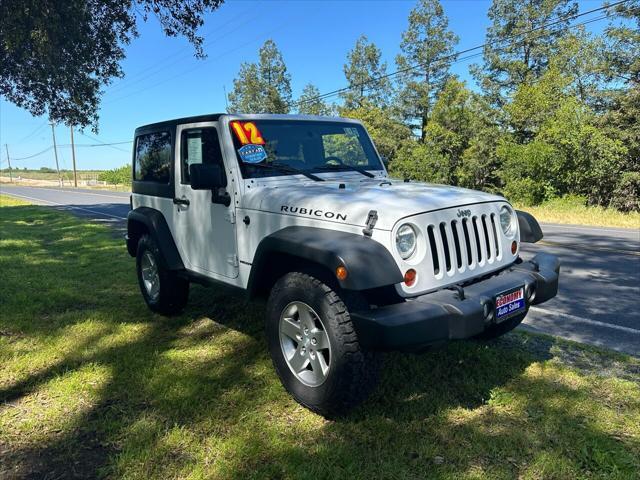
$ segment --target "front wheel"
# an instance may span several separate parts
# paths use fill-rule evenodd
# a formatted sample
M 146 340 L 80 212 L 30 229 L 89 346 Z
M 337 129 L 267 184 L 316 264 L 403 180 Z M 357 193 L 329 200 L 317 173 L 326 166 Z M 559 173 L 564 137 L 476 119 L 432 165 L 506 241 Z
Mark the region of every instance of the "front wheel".
M 154 239 L 148 235 L 143 235 L 139 240 L 137 248 L 136 265 L 138 280 L 141 292 L 147 305 L 152 311 L 165 315 L 172 315 L 180 312 L 187 304 L 189 289 L 189 282 L 178 276 L 176 272 L 167 269 L 162 265 L 160 251 Z
M 380 368 L 380 359 L 375 353 L 365 351 L 361 348 L 347 307 L 338 293 L 315 277 L 302 273 L 289 273 L 280 279 L 272 289 L 267 306 L 266 331 L 270 351 L 274 366 L 286 390 L 302 405 L 324 416 L 331 417 L 343 414 L 366 398 L 376 385 Z

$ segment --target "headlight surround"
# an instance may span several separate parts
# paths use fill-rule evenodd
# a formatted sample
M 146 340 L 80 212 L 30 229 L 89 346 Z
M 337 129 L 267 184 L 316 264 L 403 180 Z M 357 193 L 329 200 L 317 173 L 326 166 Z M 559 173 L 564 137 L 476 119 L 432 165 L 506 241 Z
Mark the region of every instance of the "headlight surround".
M 409 224 L 404 224 L 399 227 L 396 233 L 396 248 L 400 256 L 405 260 L 409 258 L 415 253 L 417 244 L 417 236 L 415 228 Z
M 516 222 L 517 220 L 515 212 L 508 206 L 505 205 L 501 207 L 499 215 L 500 219 L 500 224 L 503 232 L 507 237 L 511 237 L 515 236 L 516 230 Z

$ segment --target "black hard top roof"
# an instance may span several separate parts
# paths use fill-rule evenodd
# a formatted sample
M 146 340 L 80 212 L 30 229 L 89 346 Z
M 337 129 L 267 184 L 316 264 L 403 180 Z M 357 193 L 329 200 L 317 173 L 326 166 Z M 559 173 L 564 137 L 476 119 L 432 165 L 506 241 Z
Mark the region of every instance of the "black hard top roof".
M 222 114 L 223 113 L 216 113 L 214 114 L 207 114 L 195 116 L 186 117 L 164 121 L 145 125 L 141 126 L 136 129 L 136 134 L 140 131 L 145 131 L 170 128 L 174 127 L 180 124 L 195 123 L 200 122 L 217 121 Z
M 135 132 L 136 135 L 162 130 L 169 130 L 174 129 L 178 125 L 193 123 L 217 121 L 225 113 L 210 114 L 180 118 L 176 119 L 159 122 L 138 127 Z M 271 120 L 294 119 L 308 121 L 320 121 L 360 123 L 359 121 L 347 118 L 306 115 L 276 114 L 228 114 L 234 118 L 252 120 Z

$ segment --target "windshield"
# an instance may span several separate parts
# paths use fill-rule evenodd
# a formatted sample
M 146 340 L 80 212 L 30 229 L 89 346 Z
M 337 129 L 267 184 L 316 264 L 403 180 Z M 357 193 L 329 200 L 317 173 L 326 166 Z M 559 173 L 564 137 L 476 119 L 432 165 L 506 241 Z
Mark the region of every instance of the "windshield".
M 363 170 L 383 170 L 382 164 L 367 134 L 362 126 L 353 123 L 291 120 L 266 120 L 244 121 L 232 121 L 230 127 L 239 164 L 244 178 L 250 178 L 283 175 L 291 175 L 296 170 L 309 173 L 342 170 L 346 171 Z M 268 165 L 274 168 L 263 168 Z

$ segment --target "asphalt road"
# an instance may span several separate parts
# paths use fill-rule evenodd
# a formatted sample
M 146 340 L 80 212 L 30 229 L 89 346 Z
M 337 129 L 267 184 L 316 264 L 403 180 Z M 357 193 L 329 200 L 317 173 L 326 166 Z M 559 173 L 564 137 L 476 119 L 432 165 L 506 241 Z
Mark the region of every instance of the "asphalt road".
M 560 289 L 558 296 L 545 304 L 532 308 L 521 328 L 550 334 L 583 343 L 605 347 L 640 357 L 640 230 L 586 227 L 567 225 L 542 224 L 545 239 L 536 245 L 524 244 L 521 254 L 526 258 L 543 251 L 558 255 L 562 262 Z M 24 187 L 1 185 L 0 192 L 28 200 L 34 203 L 69 211 L 84 218 L 122 228 L 129 208 L 129 193 L 63 188 Z

